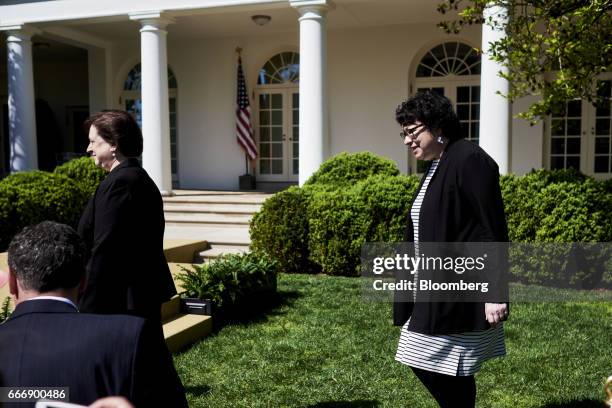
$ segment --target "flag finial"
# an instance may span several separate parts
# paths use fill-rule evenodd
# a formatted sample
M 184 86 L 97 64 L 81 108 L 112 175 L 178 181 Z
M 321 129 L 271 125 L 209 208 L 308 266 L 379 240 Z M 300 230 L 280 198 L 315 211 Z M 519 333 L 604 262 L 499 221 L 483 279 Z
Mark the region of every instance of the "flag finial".
M 235 50 L 236 53 L 240 56 L 241 53 L 243 49 L 241 48 L 243 47 L 237 46 Z

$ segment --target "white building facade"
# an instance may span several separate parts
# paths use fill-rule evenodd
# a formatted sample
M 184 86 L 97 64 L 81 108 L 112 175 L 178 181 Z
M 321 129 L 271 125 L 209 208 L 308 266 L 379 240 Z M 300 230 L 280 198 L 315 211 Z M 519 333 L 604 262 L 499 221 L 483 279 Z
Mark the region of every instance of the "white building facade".
M 0 122 L 0 169 L 5 172 L 47 167 L 84 150 L 86 143 L 80 124 L 88 114 L 103 109 L 124 109 L 133 113 L 142 125 L 145 142 L 142 163 L 164 193 L 171 194 L 173 188 L 237 190 L 239 176 L 245 173 L 245 155 L 236 140 L 235 130 L 237 46 L 241 48 L 259 157 L 249 165 L 262 189 L 304 182 L 326 158 L 343 151 L 369 151 L 394 160 L 405 174 L 418 172 L 419 167 L 401 141 L 394 115 L 398 103 L 425 87 L 448 96 L 456 106 L 465 136 L 481 144 L 497 161 L 503 173 L 523 174 L 534 168 L 575 168 L 601 179 L 612 176 L 611 109 L 595 108 L 586 101 L 571 102 L 564 116 L 548 118 L 534 126 L 512 116 L 529 107 L 529 99 L 511 103 L 495 94 L 510 86 L 496 74 L 500 67 L 474 52 L 473 48 L 486 49 L 489 41 L 504 33 L 489 31 L 487 27 L 469 27 L 459 35 L 448 35 L 435 26 L 443 17 L 435 11 L 436 1 L 426 0 L 55 0 L 49 1 L 15 1 L 0 8 L 0 30 L 5 31 L 0 66 L 0 95 L 3 111 Z M 602 92 L 610 92 L 612 76 L 602 76 L 607 85 Z

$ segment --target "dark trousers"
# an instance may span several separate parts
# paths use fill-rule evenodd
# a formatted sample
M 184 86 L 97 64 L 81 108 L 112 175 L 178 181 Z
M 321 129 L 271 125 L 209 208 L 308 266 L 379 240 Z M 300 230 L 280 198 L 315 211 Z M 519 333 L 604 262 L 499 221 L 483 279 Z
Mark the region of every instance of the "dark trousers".
M 476 397 L 476 386 L 474 376 L 452 376 L 428 371 L 413 367 L 411 367 L 415 374 L 435 399 L 441 408 L 474 408 Z

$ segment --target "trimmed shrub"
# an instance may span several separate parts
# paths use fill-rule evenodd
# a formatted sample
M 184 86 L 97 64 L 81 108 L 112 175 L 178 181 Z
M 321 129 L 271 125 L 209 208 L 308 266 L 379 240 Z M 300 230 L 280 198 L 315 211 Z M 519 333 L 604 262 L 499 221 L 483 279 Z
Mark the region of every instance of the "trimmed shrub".
M 106 177 L 106 172 L 100 168 L 96 167 L 90 157 L 82 157 L 70 161 L 55 168 L 54 173 L 63 175 L 75 181 L 83 190 L 88 197 L 92 197 L 100 182 Z
M 13 173 L 0 182 L 0 225 L 2 225 L 2 233 L 0 246 L 5 250 L 13 235 L 26 226 L 38 223 L 45 220 L 50 220 L 64 223 L 76 227 L 82 211 L 87 202 L 88 198 L 82 189 L 74 181 L 63 175 L 39 171 Z
M 253 300 L 257 296 L 276 292 L 276 281 L 278 270 L 278 264 L 265 254 L 257 253 L 231 254 L 224 255 L 209 263 L 198 265 L 192 265 L 192 269 L 183 268 L 184 272 L 178 275 L 187 296 L 203 299 L 209 299 L 213 301 L 216 308 L 228 310 L 239 304 L 248 304 L 247 300 Z
M 316 185 L 331 185 L 337 188 L 351 186 L 360 181 L 364 180 L 373 175 L 381 175 L 394 176 L 399 174 L 396 163 L 389 159 L 383 158 L 372 153 L 368 152 L 351 153 L 343 152 L 331 158 L 322 164 L 320 168 L 306 181 L 305 186 Z
M 255 214 L 250 223 L 251 248 L 255 251 L 264 252 L 277 261 L 281 269 L 285 272 L 296 272 L 300 273 L 311 272 L 317 269 L 315 265 L 309 261 L 308 242 L 309 227 L 307 213 L 309 194 L 306 190 L 296 187 L 292 187 L 287 190 L 278 193 L 266 200 L 259 212 Z
M 400 242 L 404 240 L 409 207 L 418 185 L 417 177 L 377 175 L 369 178 L 359 183 L 352 188 L 341 189 L 333 191 L 319 191 L 313 194 L 308 210 L 310 231 L 309 244 L 311 259 L 322 267 L 323 272 L 333 275 L 355 276 L 360 274 L 360 260 L 362 245 L 366 242 Z

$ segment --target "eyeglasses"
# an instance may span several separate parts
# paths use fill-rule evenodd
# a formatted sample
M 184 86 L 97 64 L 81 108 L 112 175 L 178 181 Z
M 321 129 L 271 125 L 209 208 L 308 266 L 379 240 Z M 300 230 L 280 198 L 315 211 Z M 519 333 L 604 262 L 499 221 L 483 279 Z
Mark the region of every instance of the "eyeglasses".
M 400 137 L 403 141 L 405 137 L 409 137 L 412 141 L 414 139 L 427 128 L 423 123 L 410 129 L 406 128 L 407 124 L 402 126 L 402 130 L 400 133 Z

